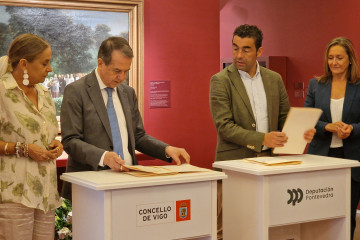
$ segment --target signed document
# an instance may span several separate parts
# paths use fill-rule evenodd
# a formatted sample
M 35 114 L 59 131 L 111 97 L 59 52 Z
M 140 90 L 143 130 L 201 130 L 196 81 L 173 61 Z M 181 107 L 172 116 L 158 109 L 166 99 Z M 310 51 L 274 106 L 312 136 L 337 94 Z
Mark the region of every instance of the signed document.
M 208 172 L 213 170 L 211 170 L 194 166 L 190 164 L 183 164 L 181 165 L 177 165 L 155 166 L 145 166 L 139 165 L 129 166 L 125 165 L 126 168 L 130 169 L 130 171 L 125 173 L 135 176 L 143 177 L 150 176 L 159 176 L 177 174 L 181 173 L 198 172 Z
M 301 164 L 301 161 L 297 161 L 280 158 L 268 157 L 258 157 L 254 158 L 246 158 L 238 161 L 246 161 L 252 163 L 264 165 L 269 166 L 289 165 L 294 165 Z
M 305 131 L 314 128 L 320 117 L 322 113 L 322 109 L 312 108 L 292 107 L 289 112 L 282 131 L 286 133 L 288 140 L 286 144 L 282 147 L 278 147 L 274 148 L 273 153 L 278 154 L 303 154 L 307 143 L 303 136 Z

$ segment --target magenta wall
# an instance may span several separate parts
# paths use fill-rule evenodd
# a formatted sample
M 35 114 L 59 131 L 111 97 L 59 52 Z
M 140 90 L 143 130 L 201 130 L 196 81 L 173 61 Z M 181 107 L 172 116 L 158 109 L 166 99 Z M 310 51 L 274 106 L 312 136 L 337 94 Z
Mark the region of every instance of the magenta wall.
M 210 114 L 208 97 L 210 77 L 219 71 L 220 59 L 219 24 L 219 0 L 145 0 L 144 38 L 145 44 L 145 103 L 144 120 L 146 131 L 153 136 L 175 146 L 183 146 L 190 154 L 193 165 L 211 168 L 215 153 L 216 143 L 216 133 Z M 165 80 L 171 81 L 171 108 L 155 109 L 149 109 L 149 81 L 158 81 Z
M 351 1 L 347 2 L 332 0 L 325 1 L 321 0 L 301 1 L 277 0 L 220 0 L 220 58 L 227 58 L 232 57 L 231 46 L 232 33 L 236 26 L 243 24 L 254 24 L 262 29 L 264 36 L 263 45 L 264 49 L 263 56 L 288 56 L 287 66 L 287 88 L 292 106 L 303 106 L 304 98 L 294 98 L 294 82 L 304 82 L 306 88 L 310 78 L 316 75 L 322 74 L 323 55 L 327 43 L 333 38 L 339 36 L 344 36 L 350 38 L 353 42 L 357 50 L 360 51 L 360 36 L 359 32 L 360 20 L 359 15 L 360 1 Z

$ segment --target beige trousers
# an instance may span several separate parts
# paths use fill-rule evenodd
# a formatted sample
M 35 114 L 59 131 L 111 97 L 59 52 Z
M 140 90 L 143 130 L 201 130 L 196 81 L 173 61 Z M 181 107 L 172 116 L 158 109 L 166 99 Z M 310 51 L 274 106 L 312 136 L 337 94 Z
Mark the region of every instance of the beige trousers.
M 45 214 L 42 210 L 35 209 L 27 207 L 21 204 L 13 203 L 0 203 L 0 240 L 53 240 L 54 238 L 55 215 L 55 211 L 51 211 Z

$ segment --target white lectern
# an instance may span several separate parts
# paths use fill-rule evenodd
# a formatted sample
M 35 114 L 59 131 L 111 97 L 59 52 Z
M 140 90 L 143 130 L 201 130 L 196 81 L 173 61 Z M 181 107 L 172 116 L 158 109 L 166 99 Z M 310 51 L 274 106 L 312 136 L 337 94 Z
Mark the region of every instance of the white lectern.
M 107 171 L 80 172 L 66 173 L 62 175 L 61 179 L 72 183 L 73 223 L 73 239 L 82 240 L 88 239 L 105 240 L 141 240 L 197 239 L 205 240 L 216 239 L 217 193 L 217 180 L 227 178 L 224 173 L 215 171 L 196 173 L 186 173 L 173 175 L 152 177 L 136 177 L 122 173 L 106 170 Z
M 228 179 L 223 181 L 223 232 L 224 240 L 330 240 L 350 240 L 350 201 L 351 167 L 359 167 L 360 163 L 356 161 L 311 155 L 298 155 L 276 157 L 302 161 L 301 165 L 267 166 L 246 162 L 242 160 L 223 161 L 214 163 L 213 167 L 220 168 L 228 175 Z

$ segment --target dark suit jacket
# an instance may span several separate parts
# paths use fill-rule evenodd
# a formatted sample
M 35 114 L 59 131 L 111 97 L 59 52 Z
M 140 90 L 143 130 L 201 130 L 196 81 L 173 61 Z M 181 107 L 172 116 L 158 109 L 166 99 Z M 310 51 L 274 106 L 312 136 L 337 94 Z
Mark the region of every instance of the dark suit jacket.
M 94 70 L 92 73 L 77 81 L 66 86 L 61 109 L 61 119 L 62 141 L 65 150 L 69 155 L 66 172 L 86 171 L 103 170 L 98 165 L 104 151 L 112 151 L 113 147 L 111 131 L 107 111 Z M 128 134 L 128 150 L 132 156 L 133 164 L 138 165 L 135 153 L 135 149 L 146 154 L 159 159 L 171 161 L 165 157 L 165 149 L 168 145 L 146 134 L 144 129 L 142 119 L 138 107 L 137 100 L 134 89 L 124 84 L 120 84 L 117 88 L 117 92 L 125 115 Z M 71 191 L 69 183 L 64 183 L 62 196 L 71 200 Z
M 210 84 L 210 106 L 211 112 L 217 131 L 217 138 L 216 161 L 223 160 L 239 159 L 249 157 L 254 157 L 257 152 L 261 152 L 264 133 L 256 132 L 256 124 L 250 101 L 239 73 L 235 66 L 232 64 L 212 77 Z M 269 123 L 269 131 L 276 131 L 281 130 L 283 126 L 290 107 L 287 94 L 281 76 L 277 73 L 265 68 L 260 67 L 260 72 L 263 82 L 266 95 Z
M 308 91 L 305 102 L 305 107 L 320 108 L 323 112 L 316 126 L 316 133 L 308 148 L 308 153 L 317 155 L 328 156 L 329 149 L 331 143 L 332 133 L 325 130 L 325 126 L 329 123 L 332 123 L 332 119 L 330 109 L 331 87 L 331 82 L 327 83 L 320 83 L 315 79 L 311 79 L 309 83 Z M 353 130 L 349 137 L 343 140 L 344 157 L 347 159 L 360 160 L 360 85 L 358 85 L 347 83 L 342 116 L 342 122 L 353 125 Z M 356 181 L 360 181 L 360 168 L 352 168 L 352 176 Z

